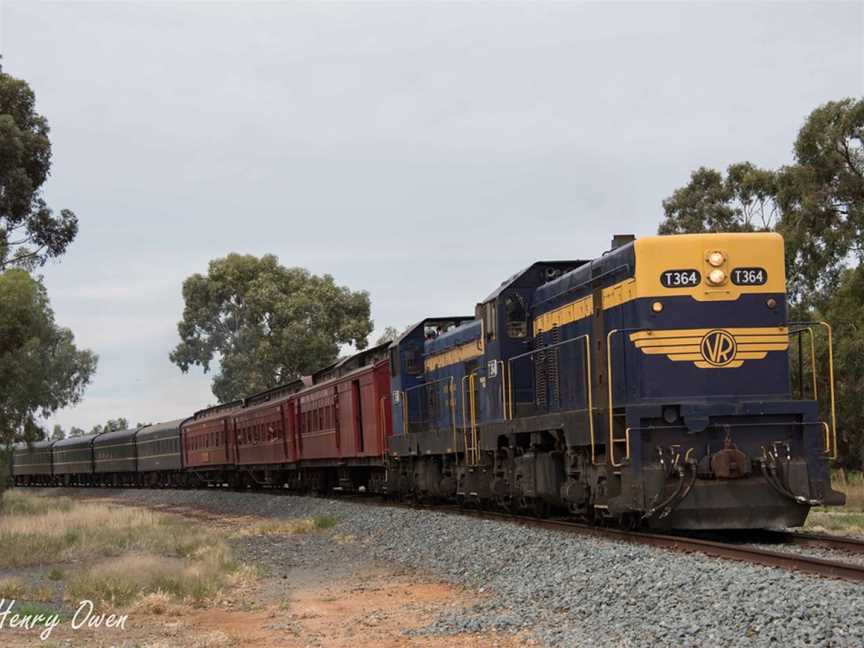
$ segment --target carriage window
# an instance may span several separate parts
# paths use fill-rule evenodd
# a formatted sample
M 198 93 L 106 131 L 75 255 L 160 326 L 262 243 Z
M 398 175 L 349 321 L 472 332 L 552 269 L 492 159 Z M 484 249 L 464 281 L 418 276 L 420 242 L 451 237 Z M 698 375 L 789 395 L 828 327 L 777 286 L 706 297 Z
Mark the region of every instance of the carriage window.
M 506 319 L 506 329 L 508 337 L 513 338 L 523 338 L 527 336 L 528 327 L 527 322 L 527 312 L 523 298 L 519 295 L 514 293 L 508 296 L 505 301 Z

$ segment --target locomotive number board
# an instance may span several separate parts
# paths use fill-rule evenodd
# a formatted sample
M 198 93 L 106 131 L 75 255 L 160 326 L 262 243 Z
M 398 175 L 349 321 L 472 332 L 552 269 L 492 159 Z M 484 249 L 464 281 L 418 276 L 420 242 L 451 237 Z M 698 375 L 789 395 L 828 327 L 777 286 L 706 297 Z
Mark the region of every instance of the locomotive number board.
M 667 270 L 662 273 L 660 277 L 661 284 L 665 287 L 670 288 L 684 288 L 698 285 L 701 281 L 701 276 L 698 270 L 692 269 Z
M 745 286 L 764 285 L 767 281 L 767 273 L 764 268 L 756 267 L 744 267 L 733 269 L 731 275 L 732 284 Z

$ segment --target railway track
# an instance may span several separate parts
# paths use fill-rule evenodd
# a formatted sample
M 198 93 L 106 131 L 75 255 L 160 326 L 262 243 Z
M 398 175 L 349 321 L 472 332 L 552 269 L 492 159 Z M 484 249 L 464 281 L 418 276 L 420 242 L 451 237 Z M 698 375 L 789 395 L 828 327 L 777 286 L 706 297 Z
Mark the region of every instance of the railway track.
M 753 538 L 738 534 L 728 536 L 713 534 L 717 539 L 679 534 L 662 534 L 593 526 L 568 520 L 539 518 L 503 513 L 454 507 L 430 507 L 431 510 L 500 521 L 538 528 L 542 528 L 689 553 L 701 553 L 708 556 L 812 574 L 824 577 L 859 582 L 864 582 L 864 564 L 827 559 L 798 553 L 778 551 L 751 546 L 768 542 L 772 544 L 805 546 L 864 556 L 864 541 L 826 535 L 767 530 L 759 532 L 755 542 Z

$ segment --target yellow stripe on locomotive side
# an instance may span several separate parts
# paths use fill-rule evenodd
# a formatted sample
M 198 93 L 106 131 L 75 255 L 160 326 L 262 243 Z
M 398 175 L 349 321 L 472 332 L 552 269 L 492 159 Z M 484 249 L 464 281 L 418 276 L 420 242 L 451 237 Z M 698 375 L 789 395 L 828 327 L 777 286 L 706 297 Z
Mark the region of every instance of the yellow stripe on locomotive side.
M 439 368 L 466 361 L 483 355 L 482 349 L 478 348 L 478 344 L 479 340 L 473 340 L 468 342 L 427 357 L 425 358 L 424 365 L 426 371 L 433 371 Z

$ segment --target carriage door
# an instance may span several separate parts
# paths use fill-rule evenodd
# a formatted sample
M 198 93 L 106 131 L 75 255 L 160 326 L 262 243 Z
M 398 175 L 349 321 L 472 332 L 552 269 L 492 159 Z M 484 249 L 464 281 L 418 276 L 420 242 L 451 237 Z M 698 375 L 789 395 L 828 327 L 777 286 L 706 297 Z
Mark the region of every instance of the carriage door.
M 352 380 L 352 400 L 354 419 L 355 446 L 357 454 L 362 454 L 364 450 L 363 417 L 362 412 L 362 400 L 360 390 L 360 380 Z

